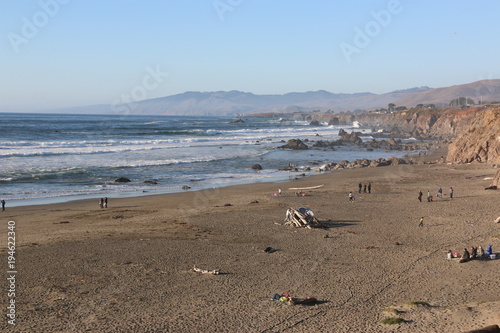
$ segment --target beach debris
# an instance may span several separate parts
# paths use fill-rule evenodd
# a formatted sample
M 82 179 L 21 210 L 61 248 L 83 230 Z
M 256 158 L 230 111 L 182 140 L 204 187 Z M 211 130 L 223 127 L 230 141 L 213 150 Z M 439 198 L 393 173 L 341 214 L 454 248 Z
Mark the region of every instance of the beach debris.
M 225 207 L 234 206 L 232 204 L 228 203 L 224 204 Z
M 258 200 L 254 200 L 249 203 L 251 204 L 256 204 L 260 202 Z
M 288 208 L 286 212 L 285 219 L 286 222 L 285 225 L 292 225 L 295 227 L 307 228 L 318 227 L 322 224 L 315 218 L 312 210 L 308 207 L 303 206 L 296 210 L 292 208 Z
M 132 181 L 128 178 L 124 177 L 120 177 L 114 180 L 116 181 L 113 182 L 122 183 L 130 182 Z
M 219 269 L 211 270 L 201 269 L 196 267 L 196 265 L 194 265 L 193 270 L 194 272 L 198 272 L 203 274 L 207 274 L 218 275 L 220 274 L 220 270 Z
M 316 189 L 320 188 L 324 186 L 324 184 L 321 184 L 321 185 L 306 187 L 289 188 L 289 190 L 309 190 Z
M 500 216 L 496 218 L 494 222 L 495 223 L 500 223 Z
M 287 292 L 286 292 L 282 294 L 281 295 L 276 293 L 270 300 L 277 301 L 284 303 L 288 305 L 314 305 L 318 303 L 318 302 L 317 298 L 313 297 L 299 298 L 291 297 L 289 293 Z
M 183 185 L 182 188 L 183 190 L 187 190 L 192 188 L 191 187 L 187 185 Z
M 62 221 L 58 222 L 54 222 L 53 224 L 67 224 L 71 222 L 69 221 Z
M 272 253 L 277 251 L 277 250 L 271 247 L 266 247 L 264 250 L 265 253 Z

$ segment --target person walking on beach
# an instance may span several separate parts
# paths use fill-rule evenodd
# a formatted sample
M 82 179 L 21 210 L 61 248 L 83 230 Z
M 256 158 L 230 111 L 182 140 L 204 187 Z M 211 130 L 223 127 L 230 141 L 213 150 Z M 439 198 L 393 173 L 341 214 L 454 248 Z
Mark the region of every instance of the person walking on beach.
M 282 190 L 280 187 L 278 190 L 278 195 L 281 196 L 282 196 Z
M 450 199 L 453 199 L 453 189 L 451 186 L 449 192 Z
M 99 198 L 99 206 L 102 210 L 103 206 L 103 198 Z
M 420 227 L 424 227 L 423 226 L 424 217 L 421 217 L 420 220 L 420 222 L 418 226 Z
M 364 184 L 363 192 L 366 193 L 367 193 L 367 186 L 368 185 Z
M 442 195 L 443 191 L 441 187 L 438 189 L 437 196 L 438 197 L 442 199 Z
M 358 193 L 361 193 L 362 188 L 362 184 L 360 182 L 358 185 Z
M 349 202 L 354 202 L 354 194 L 351 192 L 353 191 L 349 192 Z
M 422 191 L 419 191 L 418 199 L 421 203 L 422 202 L 422 198 L 423 194 Z
M 430 191 L 428 191 L 427 196 L 427 201 L 430 202 L 432 201 L 432 199 Z
M 368 193 L 371 193 L 371 183 L 369 183 L 368 186 Z
M 2 211 L 5 211 L 5 203 L 6 203 L 4 199 L 1 200 Z
M 103 203 L 104 208 L 107 208 L 108 203 L 108 199 L 109 198 L 105 197 Z

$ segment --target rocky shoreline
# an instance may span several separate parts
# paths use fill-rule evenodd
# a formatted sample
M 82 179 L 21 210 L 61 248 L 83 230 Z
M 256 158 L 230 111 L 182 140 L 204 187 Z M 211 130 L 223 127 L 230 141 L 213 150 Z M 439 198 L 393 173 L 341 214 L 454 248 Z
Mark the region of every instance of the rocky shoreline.
M 262 116 L 281 118 L 283 122 L 291 119 L 296 120 L 310 121 L 312 126 L 327 125 L 349 125 L 357 121 L 364 126 L 374 127 L 370 135 L 376 138 L 382 138 L 387 140 L 378 140 L 374 139 L 367 143 L 362 140 L 363 133 L 357 132 L 347 133 L 341 129 L 339 133 L 340 139 L 332 142 L 321 140 L 316 141 L 312 144 L 313 148 L 335 149 L 335 147 L 347 144 L 353 144 L 361 146 L 367 149 L 384 148 L 391 150 L 411 150 L 430 149 L 429 144 L 424 141 L 433 142 L 432 145 L 449 145 L 449 151 L 445 161 L 456 163 L 485 162 L 500 164 L 500 110 L 499 106 L 482 106 L 480 107 L 463 109 L 457 108 L 443 108 L 415 109 L 389 113 L 342 114 L 338 115 L 316 113 L 270 114 L 254 114 L 254 118 Z M 280 148 L 299 149 L 308 149 L 306 140 L 293 139 Z M 398 139 L 413 138 L 420 140 L 420 144 L 403 144 Z

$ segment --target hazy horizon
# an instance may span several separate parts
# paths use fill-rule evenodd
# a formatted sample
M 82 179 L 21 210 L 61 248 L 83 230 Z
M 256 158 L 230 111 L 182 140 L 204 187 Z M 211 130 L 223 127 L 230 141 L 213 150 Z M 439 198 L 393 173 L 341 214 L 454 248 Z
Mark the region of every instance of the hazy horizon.
M 0 47 L 4 56 L 0 84 L 0 111 L 27 112 L 103 104 L 127 103 L 179 94 L 189 91 L 211 92 L 236 90 L 261 95 L 324 90 L 334 93 L 353 93 L 368 92 L 378 94 L 424 86 L 436 88 L 469 83 L 485 79 L 500 78 L 499 44 L 495 43 L 497 29 L 492 29 L 500 3 L 490 0 L 475 2 L 443 1 L 439 2 L 402 0 L 341 2 L 337 1 L 290 1 L 285 4 L 276 1 L 214 0 L 201 0 L 193 2 L 111 1 L 27 0 L 23 1 L 3 1 Z

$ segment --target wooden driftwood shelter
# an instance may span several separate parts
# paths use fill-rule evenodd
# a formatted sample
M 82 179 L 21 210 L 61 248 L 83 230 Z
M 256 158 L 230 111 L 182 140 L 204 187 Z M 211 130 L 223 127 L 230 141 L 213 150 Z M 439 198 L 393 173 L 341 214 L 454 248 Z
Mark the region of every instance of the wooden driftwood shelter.
M 315 218 L 312 212 L 309 208 L 305 207 L 301 207 L 298 211 L 292 208 L 288 208 L 286 215 L 285 221 L 286 221 L 285 225 L 292 225 L 295 227 L 309 228 L 316 227 L 320 227 L 321 223 Z

